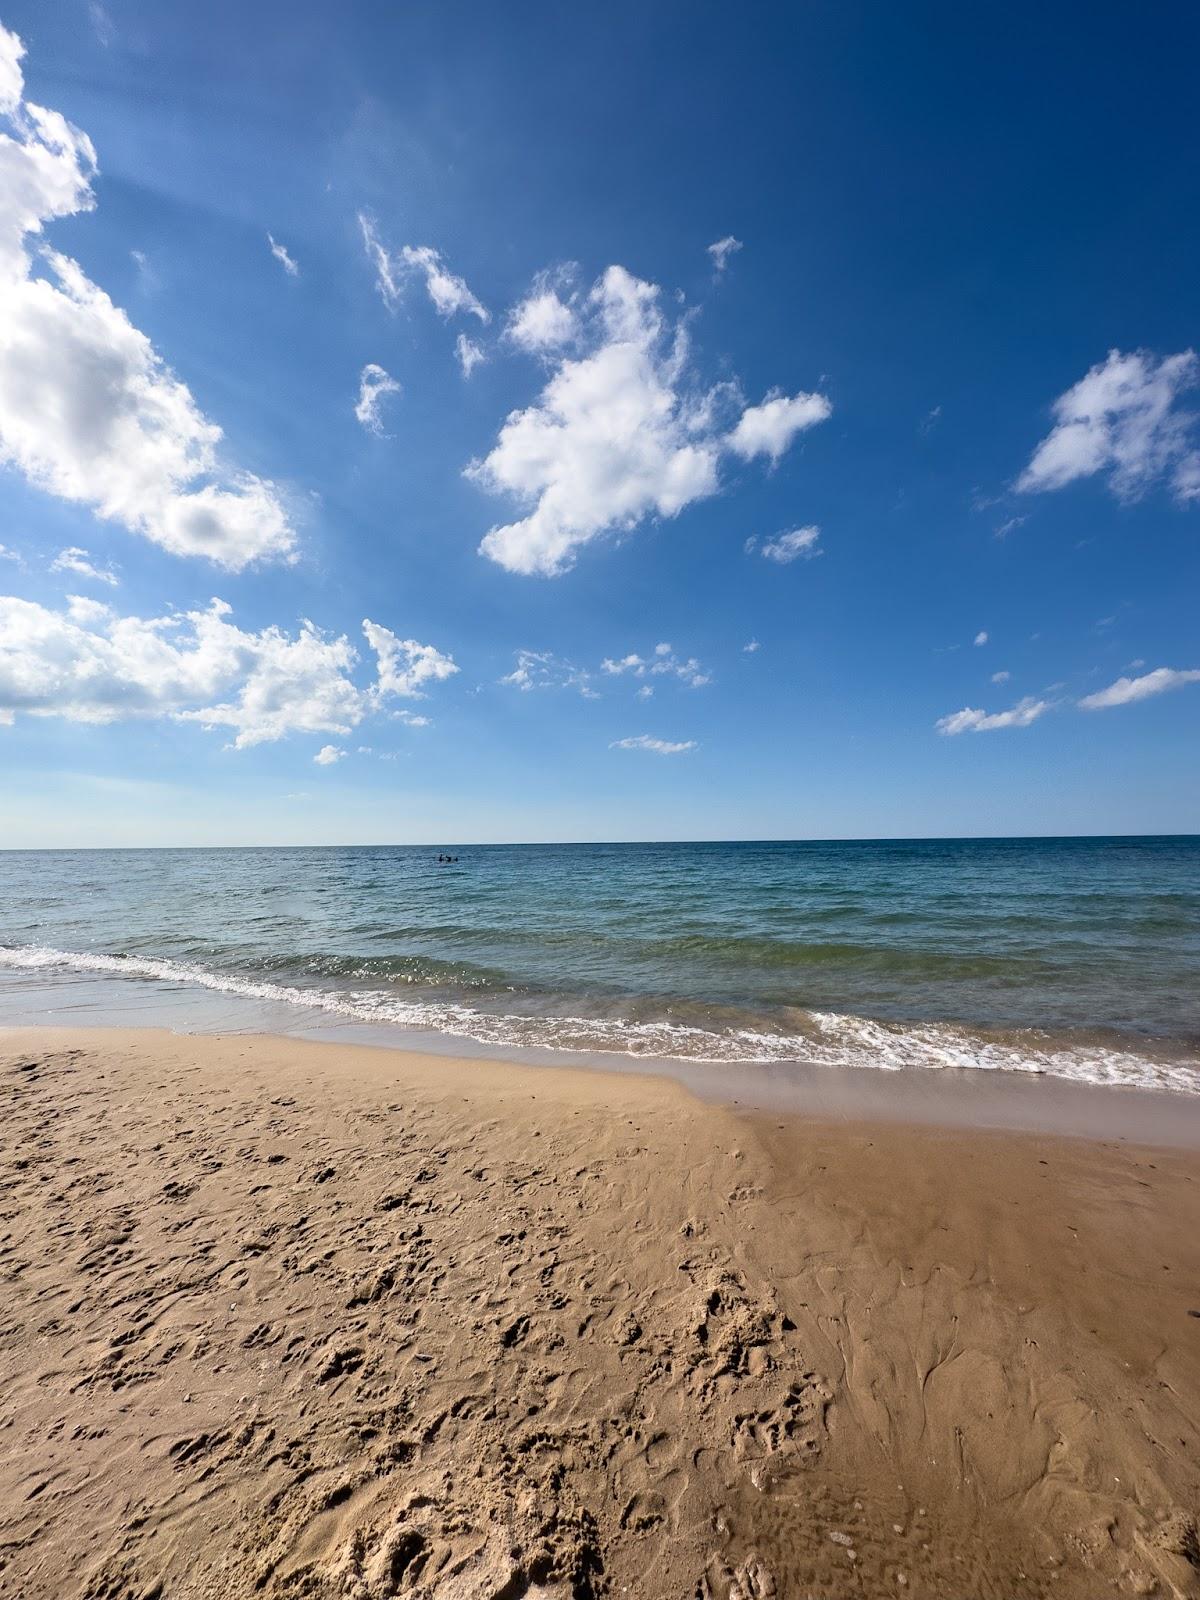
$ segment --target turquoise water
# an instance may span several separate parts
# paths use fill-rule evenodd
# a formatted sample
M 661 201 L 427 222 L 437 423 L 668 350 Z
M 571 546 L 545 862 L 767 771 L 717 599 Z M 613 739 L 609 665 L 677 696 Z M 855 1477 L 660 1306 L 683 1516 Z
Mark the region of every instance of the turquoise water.
M 197 987 L 330 1016 L 532 1050 L 547 1047 L 724 1062 L 791 1061 L 863 1066 L 972 1066 L 1200 1091 L 1200 838 L 479 847 L 447 846 L 458 862 L 439 865 L 437 849 L 397 847 L 0 853 L 0 1014 L 44 983 L 103 978 L 167 994 Z

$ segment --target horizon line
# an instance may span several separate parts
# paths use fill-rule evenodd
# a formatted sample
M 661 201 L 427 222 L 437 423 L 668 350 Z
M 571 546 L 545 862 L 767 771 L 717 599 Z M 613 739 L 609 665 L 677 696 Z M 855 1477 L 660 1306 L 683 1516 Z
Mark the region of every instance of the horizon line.
M 58 853 L 229 850 L 255 850 L 504 849 L 601 848 L 636 846 L 657 847 L 746 844 L 777 845 L 971 843 L 1010 843 L 1055 841 L 1154 840 L 1200 840 L 1200 831 L 1172 831 L 1168 832 L 1099 832 L 1095 833 L 806 836 L 777 836 L 698 838 L 568 839 L 488 841 L 446 840 L 422 842 L 378 841 L 283 843 L 57 845 L 0 846 L 0 854 Z

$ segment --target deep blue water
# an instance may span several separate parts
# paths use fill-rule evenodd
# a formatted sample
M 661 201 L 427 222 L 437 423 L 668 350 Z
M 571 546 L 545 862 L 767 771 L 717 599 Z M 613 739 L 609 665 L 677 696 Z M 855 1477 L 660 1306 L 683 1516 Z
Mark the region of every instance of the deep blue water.
M 1037 840 L 446 847 L 459 861 L 439 865 L 437 849 L 409 847 L 0 853 L 0 1000 L 46 978 L 103 973 L 132 984 L 205 987 L 331 1014 L 528 1048 L 540 1045 L 729 1061 L 801 1059 L 877 1066 L 958 1064 L 1057 1071 L 1067 1076 L 1200 1087 L 1200 837 Z

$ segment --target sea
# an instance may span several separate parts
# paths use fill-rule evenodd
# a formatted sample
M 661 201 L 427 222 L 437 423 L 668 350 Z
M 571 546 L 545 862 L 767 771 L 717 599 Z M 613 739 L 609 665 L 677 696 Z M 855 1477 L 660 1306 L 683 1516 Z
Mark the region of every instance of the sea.
M 539 1057 L 644 1058 L 737 1068 L 757 1064 L 1028 1073 L 1200 1095 L 1200 836 L 1031 839 L 203 849 L 0 851 L 0 1024 L 129 1019 L 179 1026 L 309 1032 L 332 1025 L 367 1039 Z

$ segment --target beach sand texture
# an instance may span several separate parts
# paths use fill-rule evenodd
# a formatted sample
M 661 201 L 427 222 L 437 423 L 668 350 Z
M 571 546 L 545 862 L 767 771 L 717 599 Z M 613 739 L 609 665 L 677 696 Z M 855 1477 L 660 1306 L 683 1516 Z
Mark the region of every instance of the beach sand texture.
M 1040 1137 L 738 1115 L 657 1079 L 537 1069 L 260 1038 L 43 1030 L 0 1034 L 0 1594 L 28 1600 L 355 1596 L 498 1600 L 540 1596 L 759 1597 L 1200 1595 L 1200 1159 L 1193 1153 Z

